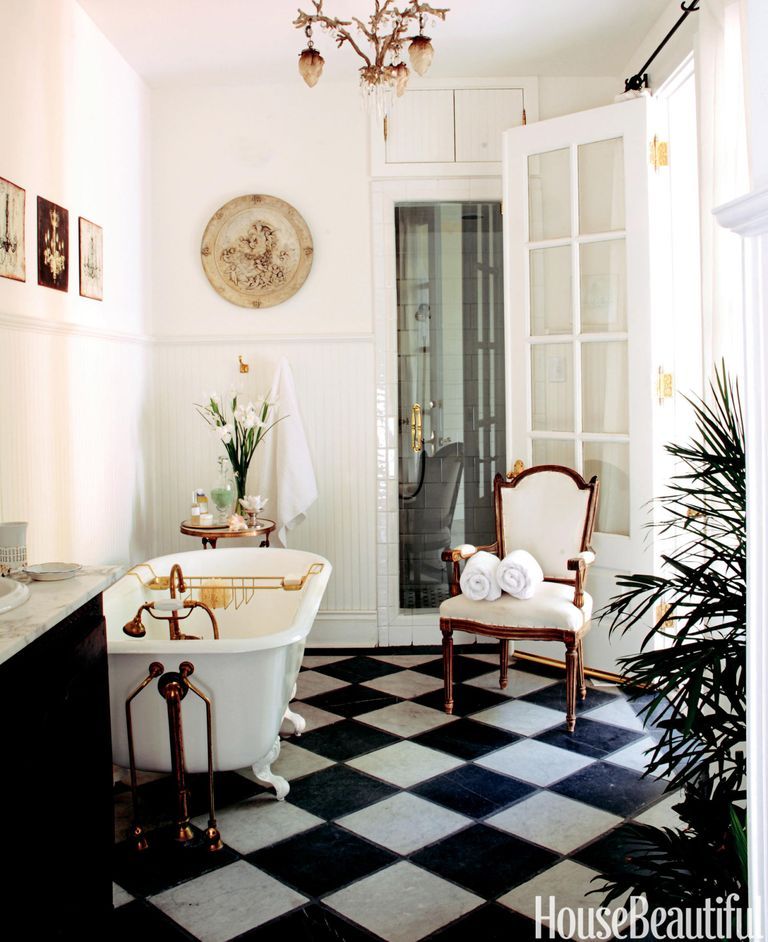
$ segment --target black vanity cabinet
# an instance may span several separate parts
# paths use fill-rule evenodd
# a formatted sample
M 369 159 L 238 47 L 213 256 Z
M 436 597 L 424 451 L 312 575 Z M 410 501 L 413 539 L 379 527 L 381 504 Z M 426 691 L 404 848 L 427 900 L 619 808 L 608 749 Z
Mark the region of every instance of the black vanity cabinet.
M 108 939 L 107 926 L 112 908 L 111 856 L 113 839 L 113 814 L 107 650 L 101 593 L 97 595 L 0 665 L 0 721 L 3 731 L 0 764 L 0 803 L 5 862 L 0 888 L 3 914 L 14 926 L 19 939 Z

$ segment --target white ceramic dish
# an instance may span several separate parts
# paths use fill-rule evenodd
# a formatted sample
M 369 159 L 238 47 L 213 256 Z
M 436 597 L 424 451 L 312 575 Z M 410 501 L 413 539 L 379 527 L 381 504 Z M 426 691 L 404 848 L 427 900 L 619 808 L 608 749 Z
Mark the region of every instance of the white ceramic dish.
M 29 598 L 30 592 L 28 586 L 21 584 L 10 578 L 0 578 L 0 614 L 10 611 L 21 605 Z
M 23 571 L 34 580 L 41 581 L 57 581 L 71 578 L 81 570 L 82 566 L 78 564 L 59 562 L 52 562 L 28 566 Z

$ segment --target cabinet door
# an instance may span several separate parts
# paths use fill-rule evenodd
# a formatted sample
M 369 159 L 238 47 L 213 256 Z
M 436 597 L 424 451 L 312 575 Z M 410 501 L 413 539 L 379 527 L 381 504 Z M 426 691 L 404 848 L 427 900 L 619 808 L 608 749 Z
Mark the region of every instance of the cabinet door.
M 499 162 L 502 158 L 502 134 L 506 129 L 522 125 L 523 103 L 523 91 L 519 88 L 478 88 L 474 89 L 457 89 L 454 94 L 455 112 L 456 162 Z
M 388 128 L 386 144 L 386 160 L 387 164 L 398 163 L 451 162 L 455 160 L 453 91 L 449 89 L 409 90 L 397 103 L 388 119 Z
M 594 544 L 598 556 L 588 586 L 598 608 L 616 594 L 615 575 L 621 571 L 653 572 L 655 561 L 653 533 L 646 527 L 654 485 L 656 403 L 653 379 L 652 340 L 654 325 L 650 231 L 652 172 L 648 161 L 651 109 L 648 99 L 638 99 L 509 130 L 504 137 L 508 456 L 510 468 L 518 457 L 526 464 L 560 463 L 601 480 L 601 493 Z M 618 656 L 632 652 L 639 642 L 636 632 L 609 641 L 607 630 L 596 623 L 585 644 L 587 666 L 616 672 Z M 552 645 L 518 645 L 518 649 L 557 658 Z

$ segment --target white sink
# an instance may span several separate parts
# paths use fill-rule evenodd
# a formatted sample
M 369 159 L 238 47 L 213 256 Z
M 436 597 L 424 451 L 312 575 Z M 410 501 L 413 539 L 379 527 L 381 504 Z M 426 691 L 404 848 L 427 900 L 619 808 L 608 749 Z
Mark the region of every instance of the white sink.
M 10 611 L 21 605 L 29 598 L 30 590 L 27 586 L 8 578 L 0 578 L 0 614 Z

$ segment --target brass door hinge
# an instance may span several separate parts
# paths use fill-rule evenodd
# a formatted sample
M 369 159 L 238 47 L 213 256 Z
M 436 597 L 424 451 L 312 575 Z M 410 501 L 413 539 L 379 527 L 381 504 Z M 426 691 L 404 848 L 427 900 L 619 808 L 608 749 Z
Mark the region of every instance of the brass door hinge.
M 670 604 L 662 602 L 663 603 L 658 603 L 655 609 L 655 616 L 656 624 L 661 623 L 661 626 L 665 628 L 670 628 L 674 627 L 674 621 L 671 619 L 666 619 L 665 617 L 671 608 Z
M 673 374 L 664 372 L 662 367 L 658 367 L 657 390 L 657 394 L 660 406 L 665 400 L 673 397 Z
M 649 157 L 651 165 L 657 172 L 660 167 L 669 167 L 669 161 L 668 142 L 664 141 L 660 141 L 655 134 L 649 146 Z
M 388 117 L 385 115 L 383 119 L 383 137 L 385 142 L 387 142 L 388 136 Z

